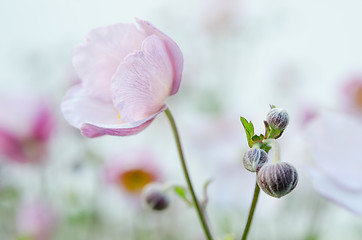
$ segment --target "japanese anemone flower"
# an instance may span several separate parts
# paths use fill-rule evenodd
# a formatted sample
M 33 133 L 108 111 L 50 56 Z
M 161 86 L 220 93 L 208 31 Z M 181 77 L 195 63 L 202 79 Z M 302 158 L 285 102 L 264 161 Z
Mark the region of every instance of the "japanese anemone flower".
M 362 161 L 361 163 L 362 149 L 361 147 L 362 143 L 361 137 L 362 131 L 362 125 L 359 119 L 347 114 L 328 112 L 322 112 L 307 126 L 306 133 L 310 146 L 312 155 L 315 161 L 315 165 L 309 169 L 311 174 L 315 190 L 325 198 L 334 202 L 357 214 L 362 215 L 362 207 L 361 203 L 362 199 Z
M 46 155 L 48 146 L 51 136 L 55 129 L 55 123 L 53 114 L 51 110 L 51 106 L 42 98 L 33 96 L 20 91 L 11 94 L 7 94 L 0 97 L 0 156 L 4 156 L 9 161 L 21 163 L 41 163 Z M 24 103 L 26 106 L 24 109 Z
M 116 185 L 126 192 L 132 195 L 139 195 L 144 187 L 148 184 L 152 182 L 158 182 L 162 181 L 162 176 L 161 169 L 157 165 L 154 157 L 151 151 L 144 150 L 142 151 L 137 151 L 126 153 L 117 154 L 115 158 L 111 161 L 107 163 L 104 170 L 106 182 Z
M 137 134 L 148 126 L 156 116 L 166 109 L 165 101 L 167 97 L 176 93 L 180 86 L 183 64 L 183 57 L 180 49 L 174 41 L 145 20 L 136 19 L 139 28 L 130 23 L 119 23 L 114 25 L 97 28 L 91 31 L 86 38 L 85 42 L 75 48 L 73 58 L 73 65 L 82 83 L 71 88 L 66 94 L 61 105 L 62 111 L 66 120 L 73 126 L 80 129 L 83 135 L 90 138 L 105 135 L 123 136 Z

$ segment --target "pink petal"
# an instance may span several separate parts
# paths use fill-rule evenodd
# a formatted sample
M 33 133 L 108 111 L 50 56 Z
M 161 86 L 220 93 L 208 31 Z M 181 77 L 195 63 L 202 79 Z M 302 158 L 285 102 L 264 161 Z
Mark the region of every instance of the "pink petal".
M 157 113 L 143 120 L 137 122 L 131 123 L 117 124 L 119 125 L 97 126 L 92 124 L 84 123 L 81 128 L 81 133 L 86 137 L 92 138 L 101 136 L 106 135 L 121 136 L 125 136 L 134 135 L 140 132 L 146 128 L 153 121 L 155 117 L 166 109 L 166 105 L 164 105 Z
M 117 111 L 110 102 L 106 102 L 90 97 L 86 92 L 86 91 L 81 84 L 73 87 L 67 92 L 61 104 L 61 110 L 66 120 L 73 126 L 80 129 L 83 123 L 90 123 L 96 125 L 116 124 L 120 124 L 124 123 L 118 118 L 118 113 Z
M 183 64 L 183 56 L 181 51 L 177 44 L 169 37 L 165 34 L 159 30 L 147 21 L 136 18 L 137 23 L 139 24 L 141 28 L 145 31 L 147 35 L 153 35 L 153 34 L 158 36 L 165 41 L 167 52 L 171 60 L 172 65 L 173 69 L 173 82 L 172 89 L 170 95 L 174 95 L 178 91 L 180 84 L 182 76 Z
M 75 48 L 73 59 L 73 64 L 78 75 L 83 82 L 85 88 L 88 94 L 106 101 L 111 101 L 111 96 L 109 88 L 111 83 L 111 78 L 120 63 L 123 61 L 124 57 L 135 50 L 140 50 L 142 42 L 146 36 L 146 34 L 140 31 L 132 24 L 120 24 L 122 23 L 95 29 L 89 33 L 84 43 Z
M 19 207 L 16 220 L 16 224 L 17 230 L 20 234 L 25 236 L 30 237 L 30 239 L 42 240 L 51 239 L 51 234 L 53 230 L 56 223 L 56 218 L 55 214 L 51 208 L 47 205 L 41 202 L 31 202 Z
M 146 128 L 158 114 L 166 109 L 165 105 L 160 108 L 158 112 L 140 121 L 132 123 L 125 122 L 119 119 L 117 110 L 114 108 L 112 103 L 106 102 L 89 97 L 82 86 L 83 85 L 77 85 L 70 89 L 65 96 L 61 105 L 62 112 L 65 118 L 69 123 L 71 125 L 81 130 L 83 135 L 90 138 L 106 135 L 110 135 L 123 136 L 136 134 Z
M 318 193 L 327 199 L 340 205 L 353 212 L 357 214 L 362 215 L 362 204 L 361 206 L 362 198 L 362 191 L 352 191 L 341 186 L 328 177 L 324 172 L 318 169 L 310 169 L 310 173 L 312 177 L 314 187 Z
M 321 112 L 308 126 L 306 130 L 308 141 L 311 147 L 314 158 L 318 167 L 340 184 L 349 189 L 362 190 L 362 162 L 359 160 L 362 155 L 362 150 L 361 146 L 362 142 L 360 137 L 362 133 L 362 124 L 356 119 L 344 114 L 328 112 Z
M 0 128 L 0 155 L 2 155 L 7 156 L 7 157 L 16 161 L 22 162 L 24 157 L 20 140 L 9 132 L 7 130 Z
M 39 106 L 39 108 L 38 113 L 34 122 L 33 129 L 33 133 L 36 140 L 43 141 L 43 142 L 48 140 L 52 133 L 54 129 L 55 122 L 54 121 L 52 112 L 46 104 L 43 104 Z
M 0 103 L 0 127 L 4 129 L 18 138 L 26 138 L 33 135 L 33 131 L 34 123 L 38 115 L 39 111 L 39 107 L 44 104 L 43 99 L 30 94 L 26 91 L 17 91 L 15 92 L 11 92 L 5 96 L 1 96 Z
M 170 94 L 172 82 L 172 68 L 163 40 L 156 36 L 152 35 L 144 40 L 142 47 L 142 51 L 136 52 L 126 57 L 125 62 L 120 65 L 112 79 L 111 91 L 112 91 L 114 105 L 120 112 L 121 119 L 128 122 L 134 122 L 144 119 L 158 111 L 163 106 L 166 99 Z

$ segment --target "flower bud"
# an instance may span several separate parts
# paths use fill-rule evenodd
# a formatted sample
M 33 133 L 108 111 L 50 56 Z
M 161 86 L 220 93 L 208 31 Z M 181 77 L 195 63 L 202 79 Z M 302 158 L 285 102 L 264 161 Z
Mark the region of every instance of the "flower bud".
M 164 192 L 161 185 L 156 183 L 151 183 L 147 185 L 143 189 L 142 193 L 142 197 L 145 204 L 145 205 L 154 210 L 159 211 L 163 210 L 168 207 L 169 203 L 169 199 Z
M 279 198 L 287 194 L 293 190 L 296 186 L 298 181 L 298 175 L 296 169 L 291 165 L 287 163 L 283 162 L 274 162 L 272 163 L 263 165 L 257 173 L 257 182 L 259 186 L 264 192 L 273 197 Z
M 275 129 L 276 130 L 284 130 L 287 126 L 289 122 L 289 116 L 285 109 L 278 108 L 272 108 L 267 115 L 266 120 L 271 128 Z
M 264 150 L 257 148 L 252 148 L 245 152 L 245 153 L 243 157 L 243 164 L 244 166 L 248 171 L 255 172 L 268 160 L 268 156 L 266 152 Z

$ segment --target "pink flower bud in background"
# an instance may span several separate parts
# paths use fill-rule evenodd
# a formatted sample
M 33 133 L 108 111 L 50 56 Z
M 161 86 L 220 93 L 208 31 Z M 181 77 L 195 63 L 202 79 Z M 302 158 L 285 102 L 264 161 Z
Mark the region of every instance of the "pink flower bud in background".
M 145 186 L 142 191 L 142 199 L 145 205 L 146 206 L 151 209 L 157 211 L 161 211 L 167 208 L 169 205 L 170 200 L 166 194 L 164 186 L 158 183 L 150 183 Z
M 40 162 L 46 154 L 47 144 L 54 129 L 55 125 L 53 114 L 49 105 L 48 102 L 41 98 L 19 93 L 0 97 L 0 155 L 4 156 L 6 159 L 17 162 Z
M 23 239 L 46 240 L 51 239 L 52 232 L 55 226 L 56 221 L 54 212 L 52 211 L 50 207 L 45 204 L 41 202 L 31 202 L 33 203 L 28 203 L 22 206 L 18 210 L 16 223 L 18 235 Z
M 118 186 L 126 193 L 133 195 L 139 195 L 144 187 L 148 184 L 153 182 L 157 182 L 162 180 L 161 170 L 157 165 L 153 155 L 150 151 L 133 151 L 135 152 L 123 153 L 119 154 L 115 159 L 106 164 L 105 169 L 105 177 L 108 183 L 112 183 Z
M 166 109 L 165 102 L 168 96 L 175 94 L 179 90 L 183 66 L 183 57 L 180 49 L 172 39 L 144 20 L 136 19 L 139 28 L 129 23 L 120 23 L 95 29 L 90 32 L 84 42 L 74 49 L 73 64 L 81 82 L 69 90 L 63 100 L 61 108 L 65 118 L 73 127 L 79 128 L 85 137 L 96 137 L 104 135 L 112 135 L 123 136 L 136 134 L 148 126 L 157 115 Z

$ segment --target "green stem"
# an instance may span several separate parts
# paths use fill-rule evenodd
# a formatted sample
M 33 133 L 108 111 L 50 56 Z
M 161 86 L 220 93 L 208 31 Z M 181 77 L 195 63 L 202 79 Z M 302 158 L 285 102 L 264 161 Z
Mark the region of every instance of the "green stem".
M 212 240 L 213 239 L 210 232 L 208 225 L 202 210 L 198 201 L 192 185 L 189 174 L 187 168 L 184 156 L 181 145 L 181 143 L 177 128 L 175 122 L 175 121 L 169 109 L 170 108 L 166 108 L 165 113 L 167 116 L 172 128 L 173 133 L 175 138 L 178 151 L 181 163 L 186 180 L 187 184 L 192 196 L 193 201 L 195 206 L 202 226 L 205 234 L 208 240 Z
M 255 187 L 253 199 L 249 212 L 247 223 L 246 225 L 241 239 L 244 240 L 248 239 L 247 238 L 248 233 L 250 228 L 254 213 L 258 199 L 260 190 L 260 188 L 256 182 Z

